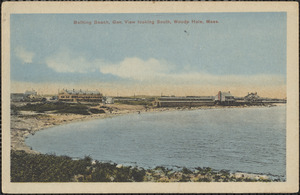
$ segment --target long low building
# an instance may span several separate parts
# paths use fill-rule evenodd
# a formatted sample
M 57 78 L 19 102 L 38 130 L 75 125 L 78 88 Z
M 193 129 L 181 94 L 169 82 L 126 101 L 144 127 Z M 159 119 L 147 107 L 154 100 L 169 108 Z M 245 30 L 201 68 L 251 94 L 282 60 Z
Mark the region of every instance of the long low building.
M 211 106 L 215 104 L 215 97 L 213 96 L 188 96 L 186 97 L 162 97 L 158 98 L 156 102 L 155 101 L 156 106 L 161 107 L 180 107 L 185 106 L 189 107 L 200 106 Z
M 64 89 L 58 92 L 58 99 L 59 101 L 63 101 L 84 102 L 102 102 L 103 95 L 98 91 L 86 91 L 79 89 L 81 90 L 74 90 L 76 89 L 70 90 Z

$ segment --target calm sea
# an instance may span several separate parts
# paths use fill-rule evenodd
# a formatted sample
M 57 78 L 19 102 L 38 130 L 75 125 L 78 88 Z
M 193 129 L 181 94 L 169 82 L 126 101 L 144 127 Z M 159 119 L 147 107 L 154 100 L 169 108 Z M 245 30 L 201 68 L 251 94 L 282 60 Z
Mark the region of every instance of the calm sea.
M 26 139 L 26 143 L 35 150 L 44 153 L 54 153 L 58 155 L 67 155 L 73 157 L 83 157 L 87 155 L 99 161 L 150 168 L 157 166 L 165 166 L 171 168 L 182 168 L 209 167 L 219 170 L 224 169 L 232 171 L 239 171 L 253 173 L 260 173 L 278 176 L 284 178 L 286 173 L 286 107 L 281 105 L 276 107 L 266 107 L 211 109 L 186 111 L 176 111 L 152 113 L 130 114 L 122 116 L 84 122 L 80 122 L 58 126 L 41 131 Z

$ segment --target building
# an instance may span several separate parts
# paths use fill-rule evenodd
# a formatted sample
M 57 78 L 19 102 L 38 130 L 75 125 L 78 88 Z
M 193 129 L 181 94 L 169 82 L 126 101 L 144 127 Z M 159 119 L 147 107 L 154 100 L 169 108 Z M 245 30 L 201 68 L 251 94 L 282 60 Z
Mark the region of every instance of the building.
M 287 102 L 286 99 L 269 98 L 263 98 L 257 95 L 257 92 L 253 93 L 253 92 L 251 93 L 247 93 L 249 94 L 244 97 L 244 101 L 253 105 L 261 105 L 265 104 L 280 103 L 285 103 Z
M 214 99 L 216 98 L 213 96 L 196 96 L 178 97 L 172 96 L 168 97 L 168 96 L 166 97 L 162 97 L 158 98 L 155 104 L 157 107 L 180 107 L 185 106 L 189 107 L 200 106 L 213 106 L 215 103 Z
M 65 101 L 82 102 L 102 102 L 102 98 L 103 98 L 102 94 L 98 91 L 86 91 L 79 89 L 81 90 L 74 90 L 76 89 L 70 90 L 64 89 L 58 92 L 58 100 L 61 101 Z
M 11 101 L 13 102 L 17 102 L 24 101 L 24 93 L 11 93 Z
M 11 101 L 15 102 L 24 101 L 33 101 L 37 99 L 38 97 L 37 92 L 34 90 L 30 91 L 26 90 L 25 93 L 11 93 Z
M 114 104 L 114 98 L 112 97 L 107 97 L 109 96 L 105 97 L 104 98 L 104 103 L 107 104 Z
M 261 101 L 261 99 L 257 94 L 257 92 L 253 93 L 247 93 L 249 94 L 245 96 L 244 99 L 245 101 L 250 102 L 254 102 Z
M 219 103 L 223 103 L 227 104 L 230 103 L 228 104 L 235 102 L 235 99 L 233 95 L 231 95 L 230 91 L 228 92 L 223 92 L 219 91 L 217 95 L 215 97 L 215 101 Z
M 33 101 L 38 98 L 37 92 L 34 90 L 28 91 L 30 90 L 26 90 L 24 94 L 24 98 L 28 101 Z
M 30 91 L 26 90 L 24 94 L 26 97 L 33 97 L 37 96 L 37 92 L 34 90 Z

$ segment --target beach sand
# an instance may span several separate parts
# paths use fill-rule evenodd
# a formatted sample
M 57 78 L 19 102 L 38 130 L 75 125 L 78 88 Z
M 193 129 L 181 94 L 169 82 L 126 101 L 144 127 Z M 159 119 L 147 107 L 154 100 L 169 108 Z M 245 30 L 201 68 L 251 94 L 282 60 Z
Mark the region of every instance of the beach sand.
M 11 115 L 11 150 L 23 150 L 29 153 L 38 153 L 37 151 L 33 151 L 30 147 L 25 144 L 25 139 L 29 134 L 33 134 L 37 131 L 49 128 L 58 125 L 66 124 L 72 122 L 79 121 L 83 121 L 95 119 L 100 119 L 117 116 L 125 114 L 132 113 L 145 112 L 146 110 L 144 106 L 136 105 L 138 106 L 132 105 L 113 104 L 115 105 L 105 105 L 106 108 L 102 108 L 106 113 L 98 114 L 85 115 L 77 114 L 65 114 L 55 113 L 51 112 L 39 113 L 28 111 L 21 111 L 16 115 Z M 91 108 L 100 108 L 100 104 L 99 106 Z

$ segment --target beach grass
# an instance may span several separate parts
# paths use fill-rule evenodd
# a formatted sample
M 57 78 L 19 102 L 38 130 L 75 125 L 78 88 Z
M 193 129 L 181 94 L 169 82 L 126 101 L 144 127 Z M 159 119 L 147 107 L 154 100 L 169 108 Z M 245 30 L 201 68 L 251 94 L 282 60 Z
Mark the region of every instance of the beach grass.
M 268 178 L 256 175 L 252 176 L 241 174 L 237 175 L 225 170 L 218 171 L 208 167 L 199 168 L 198 166 L 194 171 L 184 167 L 180 170 L 175 170 L 161 166 L 158 166 L 152 169 L 146 169 L 139 167 L 125 166 L 114 163 L 105 163 L 97 161 L 93 161 L 91 157 L 87 156 L 83 158 L 75 160 L 67 156 L 58 156 L 54 154 L 30 154 L 23 151 L 17 151 L 11 150 L 11 182 L 269 182 L 276 181 Z
M 73 114 L 90 115 L 90 112 L 88 111 L 89 107 L 88 105 L 77 103 L 69 103 L 59 102 L 51 103 L 53 102 L 49 102 L 45 103 L 28 103 L 25 105 L 17 107 L 12 105 L 12 107 L 11 108 L 14 113 L 18 113 L 20 111 L 33 111 L 39 113 L 43 113 L 48 111 L 52 111 L 55 113 L 68 113 Z

